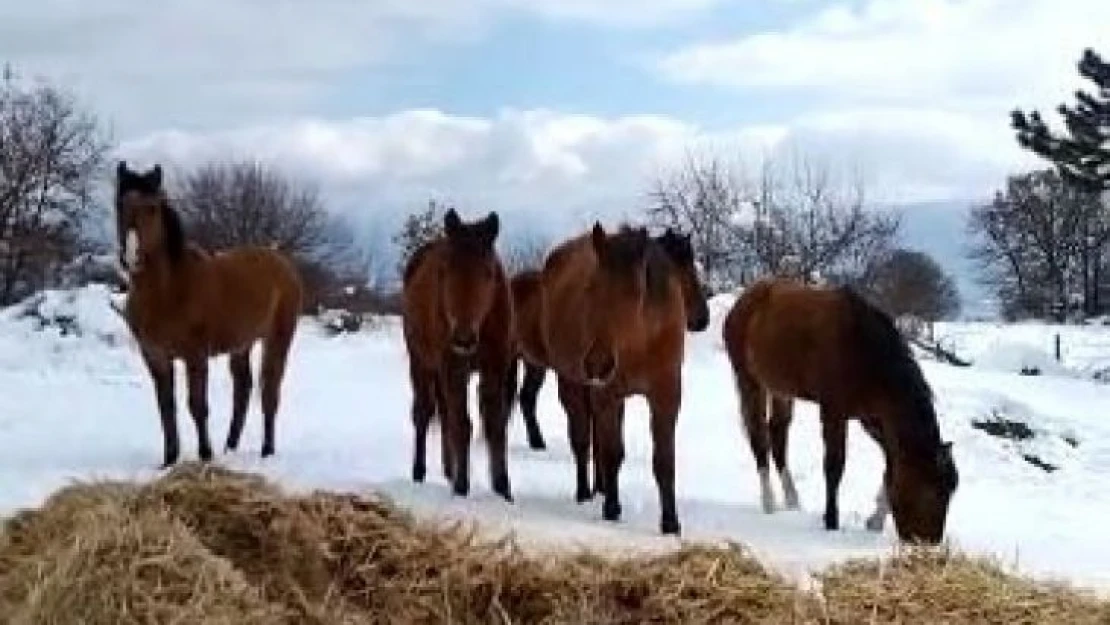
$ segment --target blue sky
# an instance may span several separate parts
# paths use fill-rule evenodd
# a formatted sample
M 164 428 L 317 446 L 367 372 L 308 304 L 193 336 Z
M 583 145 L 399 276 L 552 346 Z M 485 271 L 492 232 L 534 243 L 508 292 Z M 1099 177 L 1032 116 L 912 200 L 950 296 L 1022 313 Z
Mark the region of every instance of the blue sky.
M 0 0 L 0 57 L 21 71 L 72 87 L 113 129 L 117 155 L 141 166 L 158 161 L 174 172 L 199 161 L 259 157 L 318 185 L 333 207 L 364 222 L 389 225 L 431 196 L 455 202 L 466 212 L 501 211 L 508 224 L 543 223 L 565 232 L 596 216 L 612 219 L 637 215 L 651 182 L 691 152 L 710 151 L 732 162 L 740 179 L 753 176 L 762 160 L 800 152 L 836 170 L 862 177 L 873 202 L 919 207 L 963 206 L 987 196 L 1012 172 L 1044 164 L 1017 147 L 1007 121 L 1013 107 L 1052 109 L 1080 84 L 1074 68 L 1083 47 L 1104 41 L 1110 6 L 1105 0 L 1070 0 L 1065 11 L 1056 0 L 602 0 L 162 0 L 155 5 L 135 0 Z

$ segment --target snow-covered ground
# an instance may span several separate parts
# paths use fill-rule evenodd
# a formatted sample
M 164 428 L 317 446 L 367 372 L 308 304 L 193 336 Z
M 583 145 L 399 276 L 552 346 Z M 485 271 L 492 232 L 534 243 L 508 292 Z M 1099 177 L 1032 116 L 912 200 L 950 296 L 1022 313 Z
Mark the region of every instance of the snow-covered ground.
M 574 504 L 572 462 L 553 382 L 543 388 L 539 414 L 550 450 L 529 451 L 518 413 L 512 422 L 510 472 L 517 503 L 507 504 L 489 492 L 484 445 L 473 445 L 471 498 L 454 498 L 439 473 L 438 443 L 429 441 L 429 482 L 415 486 L 409 479 L 412 438 L 404 349 L 395 320 L 361 333 L 328 338 L 315 321 L 305 320 L 294 345 L 279 418 L 277 456 L 263 463 L 258 457 L 260 417 L 253 402 L 243 445 L 235 456 L 218 456 L 220 464 L 263 473 L 291 487 L 383 492 L 424 514 L 477 520 L 487 531 L 514 531 L 520 541 L 537 547 L 583 545 L 624 550 L 668 548 L 678 541 L 657 535 L 658 501 L 650 470 L 650 443 L 644 402 L 632 399 L 626 425 L 627 457 L 622 474 L 623 520 L 615 525 L 601 520 L 599 503 Z M 952 441 L 962 480 L 948 522 L 953 544 L 971 552 L 993 554 L 1027 572 L 1110 589 L 1110 487 L 1110 386 L 1071 373 L 1087 366 L 1065 360 L 1064 369 L 1036 377 L 1020 376 L 1001 366 L 952 367 L 924 360 L 923 367 L 937 394 L 943 434 Z M 94 287 L 76 292 L 51 292 L 36 306 L 42 318 L 71 318 L 80 332 L 61 335 L 54 321 L 44 329 L 26 305 L 0 311 L 0 515 L 41 502 L 50 492 L 78 477 L 151 478 L 161 457 L 161 437 L 150 383 L 121 320 L 108 308 L 108 290 Z M 823 503 L 822 449 L 815 409 L 802 403 L 791 433 L 791 460 L 804 510 L 766 515 L 759 508 L 757 474 L 737 416 L 737 401 L 718 330 L 728 299 L 713 301 L 714 323 L 706 333 L 692 336 L 685 368 L 685 398 L 678 429 L 677 490 L 685 540 L 733 539 L 750 545 L 769 565 L 796 576 L 850 556 L 891 553 L 893 521 L 881 537 L 862 529 L 880 480 L 881 454 L 856 426 L 851 427 L 848 465 L 841 492 L 842 532 L 826 533 L 819 520 Z M 1019 336 L 1041 351 L 1052 344 L 1049 326 L 948 325 L 937 329 L 976 359 Z M 213 443 L 221 449 L 231 401 L 230 380 L 222 360 L 211 367 L 210 396 Z M 996 415 L 1026 423 L 1036 436 L 1012 443 L 971 427 L 972 420 Z M 1074 355 L 1087 345 L 1107 345 L 1110 327 L 1069 328 L 1064 348 Z M 196 458 L 195 438 L 179 381 L 179 419 L 185 460 Z M 1050 474 L 1022 456 L 1028 453 L 1059 468 Z M 1086 360 L 1110 359 L 1105 351 Z

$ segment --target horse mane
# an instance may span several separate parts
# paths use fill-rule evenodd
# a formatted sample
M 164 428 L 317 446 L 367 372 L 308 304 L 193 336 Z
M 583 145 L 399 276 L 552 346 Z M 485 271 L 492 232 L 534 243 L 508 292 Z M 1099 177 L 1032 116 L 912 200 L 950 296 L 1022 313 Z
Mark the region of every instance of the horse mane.
M 909 347 L 890 316 L 848 286 L 840 289 L 848 304 L 850 321 L 853 325 L 857 352 L 863 359 L 868 372 L 878 377 L 881 388 L 895 399 L 902 397 L 902 405 L 908 409 L 904 417 L 893 421 L 899 429 L 900 438 L 912 442 L 911 448 L 930 453 L 940 445 L 940 433 L 933 404 L 933 393 Z
M 163 196 L 160 204 L 162 221 L 164 232 L 166 252 L 171 262 L 175 264 L 180 262 L 184 258 L 186 249 L 186 235 L 182 220 L 176 210 L 171 207 L 169 201 Z
M 618 231 L 607 236 L 605 256 L 605 264 L 618 270 L 631 269 L 645 256 L 644 240 L 646 236 L 642 228 L 633 228 L 625 224 L 620 226 Z M 650 239 L 647 239 L 648 247 L 650 247 Z
M 403 282 L 408 282 L 412 276 L 422 263 L 433 246 L 439 239 L 426 242 L 417 248 L 409 258 L 404 267 L 402 274 L 402 278 Z
M 674 263 L 661 243 L 655 239 L 650 239 L 646 254 L 646 273 L 647 293 L 650 301 L 657 302 L 665 299 L 669 291 L 669 278 L 674 267 Z

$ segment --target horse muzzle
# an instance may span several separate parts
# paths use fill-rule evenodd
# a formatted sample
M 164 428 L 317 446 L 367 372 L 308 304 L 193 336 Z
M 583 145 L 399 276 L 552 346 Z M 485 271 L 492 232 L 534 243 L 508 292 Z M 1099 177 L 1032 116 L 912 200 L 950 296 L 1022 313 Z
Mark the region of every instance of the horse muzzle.
M 478 345 L 478 337 L 476 333 L 470 330 L 458 329 L 452 333 L 450 344 L 451 349 L 454 353 L 460 356 L 471 356 L 477 351 Z

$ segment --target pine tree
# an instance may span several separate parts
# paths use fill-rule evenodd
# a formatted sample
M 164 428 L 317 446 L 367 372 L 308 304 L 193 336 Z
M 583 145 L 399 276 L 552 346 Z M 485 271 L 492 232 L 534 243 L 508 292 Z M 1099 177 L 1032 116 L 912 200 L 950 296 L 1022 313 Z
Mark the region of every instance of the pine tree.
M 1094 191 L 1110 191 L 1110 65 L 1091 49 L 1086 49 L 1078 65 L 1079 75 L 1095 84 L 1098 89 L 1095 95 L 1080 89 L 1074 94 L 1077 102 L 1074 106 L 1062 104 L 1057 108 L 1066 125 L 1066 135 L 1055 134 L 1049 129 L 1038 112 L 1034 111 L 1027 115 L 1018 109 L 1012 113 L 1012 125 L 1017 133 L 1017 140 L 1021 146 L 1054 163 L 1068 181 L 1082 188 Z

